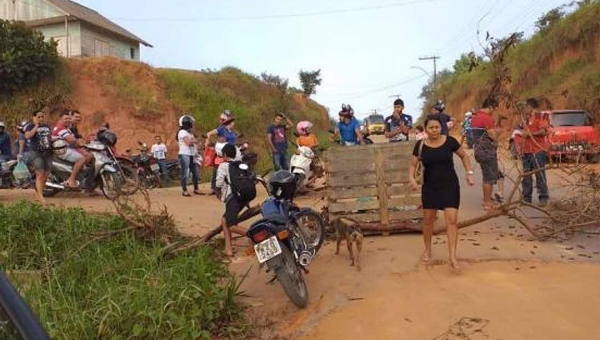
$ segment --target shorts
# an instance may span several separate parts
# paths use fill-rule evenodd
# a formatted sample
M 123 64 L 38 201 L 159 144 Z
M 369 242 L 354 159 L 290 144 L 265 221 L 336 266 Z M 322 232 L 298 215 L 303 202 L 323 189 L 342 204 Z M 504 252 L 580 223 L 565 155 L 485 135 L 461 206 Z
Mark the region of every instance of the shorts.
M 65 161 L 72 163 L 75 163 L 80 160 L 84 158 L 84 156 L 75 149 L 71 148 L 66 148 L 64 153 L 60 155 L 57 155 L 58 158 Z
M 488 160 L 483 160 L 479 163 L 481 167 L 483 180 L 482 180 L 484 184 L 489 184 L 494 185 L 500 177 L 499 172 L 498 163 L 497 159 L 490 159 Z
M 223 216 L 225 220 L 227 227 L 233 226 L 238 224 L 238 216 L 239 214 L 247 204 L 247 203 L 240 202 L 235 199 L 231 196 L 226 199 L 225 206 L 225 212 Z
M 52 159 L 53 157 L 51 153 L 41 153 L 33 151 L 30 152 L 31 160 L 32 162 L 36 171 L 41 171 L 50 172 L 52 167 Z

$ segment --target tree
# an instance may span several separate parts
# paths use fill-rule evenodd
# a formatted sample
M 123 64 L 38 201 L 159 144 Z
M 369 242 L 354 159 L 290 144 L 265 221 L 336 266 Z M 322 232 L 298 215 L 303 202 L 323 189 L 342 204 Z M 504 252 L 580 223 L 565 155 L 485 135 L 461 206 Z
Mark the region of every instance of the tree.
M 562 6 L 554 8 L 543 15 L 535 22 L 535 26 L 540 33 L 546 32 L 558 22 L 563 17 L 565 13 Z
M 262 72 L 260 76 L 261 80 L 266 84 L 272 85 L 277 87 L 283 90 L 287 90 L 289 81 L 288 80 L 276 75 L 272 75 L 265 72 Z
M 0 20 L 0 93 L 8 93 L 31 84 L 35 84 L 45 76 L 53 71 L 58 65 L 57 43 L 54 41 L 45 42 L 42 33 L 28 27 L 22 22 L 13 22 L 5 20 Z
M 468 54 L 462 54 L 460 58 L 455 61 L 453 68 L 453 73 L 457 74 L 461 74 L 470 72 L 479 65 L 483 62 L 483 58 L 481 56 L 477 55 L 473 52 L 469 52 Z
M 320 69 L 316 71 L 300 71 L 299 74 L 301 84 L 303 91 L 304 96 L 308 98 L 311 95 L 316 93 L 316 87 L 320 85 L 322 80 L 320 77 Z

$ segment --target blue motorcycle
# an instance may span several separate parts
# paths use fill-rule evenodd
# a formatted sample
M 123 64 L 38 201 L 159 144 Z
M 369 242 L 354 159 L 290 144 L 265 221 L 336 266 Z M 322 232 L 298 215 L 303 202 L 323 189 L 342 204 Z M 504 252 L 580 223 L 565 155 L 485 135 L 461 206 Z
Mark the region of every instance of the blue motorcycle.
M 309 272 L 306 268 L 313 260 L 323 243 L 325 234 L 325 226 L 320 214 L 309 208 L 301 208 L 292 203 L 297 187 L 296 179 L 291 172 L 284 170 L 276 171 L 269 179 L 267 183 L 263 182 L 269 193 L 269 197 L 262 203 L 261 208 L 262 219 L 252 224 L 246 234 L 254 242 L 253 250 L 260 264 L 266 264 L 269 272 L 273 272 L 288 297 L 297 307 L 302 308 L 306 307 L 308 303 L 308 293 L 303 274 Z

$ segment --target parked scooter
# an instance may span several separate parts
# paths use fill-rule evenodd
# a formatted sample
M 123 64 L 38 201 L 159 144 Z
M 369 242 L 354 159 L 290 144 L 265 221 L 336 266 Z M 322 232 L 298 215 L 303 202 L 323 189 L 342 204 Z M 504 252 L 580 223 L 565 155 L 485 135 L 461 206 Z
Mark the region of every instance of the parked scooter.
M 304 146 L 298 146 L 295 154 L 291 156 L 290 165 L 290 170 L 294 176 L 296 180 L 297 186 L 299 192 L 303 191 L 308 185 L 313 183 L 317 179 L 313 175 L 312 165 L 316 157 L 315 153 L 308 147 Z

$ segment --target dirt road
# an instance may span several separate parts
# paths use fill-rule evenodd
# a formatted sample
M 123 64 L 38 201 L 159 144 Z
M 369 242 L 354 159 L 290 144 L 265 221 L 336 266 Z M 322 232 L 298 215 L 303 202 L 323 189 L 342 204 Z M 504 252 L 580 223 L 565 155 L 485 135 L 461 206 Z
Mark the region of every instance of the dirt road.
M 418 260 L 422 250 L 422 237 L 416 234 L 366 238 L 362 256 L 363 270 L 359 272 L 349 265 L 346 251 L 336 256 L 331 242 L 325 244 L 306 277 L 310 300 L 308 308 L 300 311 L 288 301 L 278 283 L 267 284 L 271 277 L 258 269 L 255 259 L 243 255 L 244 240 L 238 240 L 239 254 L 230 267 L 235 273 L 248 275 L 242 287 L 247 296 L 243 301 L 249 305 L 248 313 L 263 339 L 509 339 L 587 339 L 600 338 L 600 329 L 596 326 L 600 308 L 600 292 L 597 287 L 600 277 L 600 238 L 596 235 L 581 235 L 571 239 L 540 242 L 534 240 L 527 231 L 511 220 L 500 218 L 460 231 L 459 259 L 463 268 L 459 273 L 450 271 L 446 261 L 447 253 L 445 235 L 434 237 L 433 265 L 421 266 Z M 158 204 L 164 204 L 175 217 L 183 233 L 200 234 L 219 223 L 223 207 L 213 196 L 182 197 L 178 188 L 151 190 L 151 198 Z M 101 197 L 89 198 L 71 194 L 49 199 L 52 204 L 101 211 L 113 209 L 110 202 Z M 470 188 L 462 185 L 461 220 L 481 215 L 480 186 Z M 33 199 L 33 192 L 0 190 L 0 202 Z M 316 195 L 298 200 L 301 205 L 319 207 L 322 202 Z

